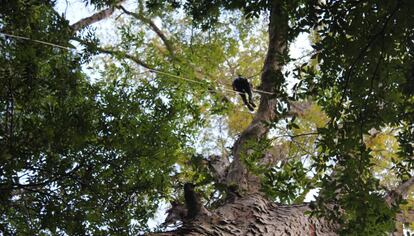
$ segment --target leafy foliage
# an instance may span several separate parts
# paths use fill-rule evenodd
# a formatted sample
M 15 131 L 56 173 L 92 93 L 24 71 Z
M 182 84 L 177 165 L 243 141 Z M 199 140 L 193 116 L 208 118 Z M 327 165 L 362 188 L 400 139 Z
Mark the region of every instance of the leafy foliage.
M 93 84 L 81 71 L 78 54 L 30 41 L 22 41 L 3 37 L 0 42 L 2 50 L 1 92 L 0 175 L 1 207 L 0 230 L 6 234 L 22 234 L 33 235 L 41 232 L 45 233 L 78 235 L 93 234 L 134 234 L 141 232 L 162 198 L 171 191 L 171 176 L 175 171 L 174 164 L 191 150 L 187 145 L 198 122 L 198 108 L 177 90 L 162 86 L 149 78 L 132 84 L 133 72 L 118 67 L 112 63 L 107 64 L 103 76 L 107 79 Z M 67 24 L 54 14 L 50 5 L 26 5 L 19 2 L 15 5 L 11 4 L 2 13 L 2 30 L 12 34 L 23 35 L 50 42 L 68 42 L 69 38 Z M 15 11 L 26 16 L 22 17 L 9 13 Z
M 302 203 L 304 200 L 306 195 L 313 186 L 312 183 L 312 179 L 307 176 L 307 174 L 309 171 L 300 160 L 296 161 L 291 161 L 272 168 L 265 172 L 265 177 L 263 183 L 263 191 L 268 195 L 276 200 L 276 201 L 287 204 L 298 203 Z
M 176 1 L 139 1 L 134 14 L 124 14 L 117 30 L 118 44 L 109 46 L 102 45 L 89 28 L 75 36 L 66 20 L 54 11 L 54 1 L 20 1 L 5 1 L 0 10 L 0 31 L 68 47 L 73 38 L 85 46 L 84 51 L 67 50 L 33 41 L 0 36 L 0 192 L 0 231 L 10 234 L 124 235 L 142 233 L 161 202 L 182 198 L 181 186 L 185 182 L 194 182 L 203 193 L 209 207 L 215 207 L 226 201 L 228 189 L 216 181 L 206 166 L 211 153 L 199 151 L 219 149 L 226 156 L 232 150 L 225 144 L 246 128 L 252 117 L 235 104 L 237 95 L 228 90 L 231 80 L 238 72 L 250 77 L 257 87 L 267 48 L 266 20 L 272 1 Z M 241 158 L 251 172 L 261 177 L 263 190 L 270 198 L 283 203 L 302 203 L 311 189 L 320 189 L 312 214 L 330 217 L 343 225 L 341 233 L 345 235 L 380 235 L 393 231 L 395 215 L 400 209 L 398 205 L 390 209 L 383 200 L 385 192 L 413 176 L 414 110 L 413 3 L 409 1 L 296 1 L 281 1 L 283 10 L 289 13 L 289 28 L 286 41 L 291 43 L 300 32 L 311 34 L 314 51 L 308 62 L 298 66 L 295 71 L 273 76 L 278 79 L 292 75 L 299 81 L 290 93 L 285 83 L 279 85 L 279 105 L 275 110 L 281 116 L 267 126 L 272 129 L 268 138 L 249 143 L 251 151 Z M 92 59 L 99 65 L 94 70 L 100 73 L 99 80 L 93 80 L 80 69 L 100 52 L 112 56 Z M 272 166 L 260 164 L 261 159 L 272 145 L 280 155 L 286 151 L 287 155 Z M 287 103 L 293 100 L 311 104 L 307 111 L 291 119 Z M 218 133 L 214 125 L 208 130 L 207 123 L 216 124 L 218 119 L 226 121 L 228 125 L 220 130 L 221 140 L 210 143 L 200 137 Z M 100 9 L 114 6 L 118 1 L 83 1 Z M 406 216 L 414 208 L 411 194 L 405 205 L 400 205 Z M 294 62 L 286 50 L 280 59 L 284 63 Z
M 344 220 L 348 225 L 347 234 L 380 234 L 376 231 L 372 231 L 372 217 L 381 223 L 378 212 L 369 216 L 359 209 L 375 209 L 384 212 L 378 193 L 381 189 L 372 169 L 372 160 L 375 153 L 370 150 L 373 146 L 367 146 L 364 137 L 371 129 L 379 130 L 386 126 L 397 127 L 405 129 L 412 126 L 412 118 L 407 116 L 407 109 L 413 106 L 410 102 L 412 95 L 404 93 L 404 86 L 410 79 L 409 72 L 413 61 L 412 42 L 409 38 L 413 33 L 410 18 L 411 3 L 400 1 L 385 3 L 376 1 L 356 2 L 327 1 L 327 4 L 316 4 L 311 12 L 318 12 L 317 17 L 310 15 L 309 18 L 314 20 L 308 25 L 318 31 L 321 39 L 314 45 L 319 61 L 318 73 L 308 73 L 306 80 L 307 92 L 315 96 L 319 103 L 330 118 L 329 124 L 324 128 L 318 129 L 322 136 L 319 145 L 322 153 L 314 160 L 316 169 L 326 170 L 331 169 L 334 174 L 323 176 L 321 180 L 324 187 L 321 196 L 325 200 L 339 197 L 336 193 L 340 191 L 340 207 L 348 212 Z M 406 177 L 411 176 L 412 154 L 400 153 L 399 158 L 392 158 L 393 161 L 400 160 L 398 173 L 405 173 Z M 405 132 L 398 133 L 398 137 L 406 137 Z M 384 219 L 384 225 L 388 225 Z

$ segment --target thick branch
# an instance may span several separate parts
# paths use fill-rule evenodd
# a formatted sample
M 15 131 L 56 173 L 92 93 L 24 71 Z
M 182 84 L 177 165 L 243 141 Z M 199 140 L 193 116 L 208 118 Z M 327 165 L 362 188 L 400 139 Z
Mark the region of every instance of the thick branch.
M 179 221 L 183 222 L 185 219 L 187 215 L 187 208 L 182 204 L 176 201 L 172 201 L 174 202 L 171 202 L 171 208 L 166 211 L 167 215 L 167 216 L 163 224 L 162 223 L 163 226 L 174 225 Z
M 228 168 L 230 164 L 230 163 L 227 156 L 220 156 L 212 155 L 214 156 L 210 156 L 208 163 L 208 168 L 213 176 L 217 182 L 222 183 L 226 182 L 225 181 L 225 178 L 227 174 Z
M 198 196 L 194 190 L 194 185 L 190 183 L 186 183 L 184 186 L 184 193 L 185 201 L 185 205 L 187 209 L 187 218 L 192 219 L 196 217 L 201 211 L 202 207 L 203 207 L 199 196 Z
M 100 21 L 109 17 L 114 13 L 115 9 L 115 7 L 109 7 L 109 8 L 102 10 L 90 16 L 86 17 L 71 25 L 71 27 L 75 32 L 88 26 L 95 23 Z M 119 1 L 116 5 L 120 5 L 123 1 Z
M 397 222 L 404 223 L 402 224 L 410 223 L 414 222 L 414 210 L 410 210 L 406 211 L 398 213 L 396 218 Z
M 409 224 L 413 222 L 414 222 L 414 212 L 413 210 L 409 210 L 407 211 L 401 212 L 396 215 L 396 220 L 395 229 L 393 233 L 389 235 L 394 236 L 399 236 L 404 235 L 404 224 Z
M 285 147 L 282 143 L 282 145 L 276 145 L 272 147 L 265 153 L 263 157 L 260 161 L 259 165 L 271 166 L 280 161 L 283 161 L 288 159 L 289 158 Z
M 150 70 L 154 70 L 154 68 L 138 58 L 138 57 L 128 54 L 127 53 L 112 49 L 102 48 L 98 47 L 96 48 L 99 52 L 115 56 L 120 56 L 131 60 L 137 64 L 145 68 Z
M 402 183 L 395 189 L 390 192 L 385 198 L 385 200 L 389 206 L 396 204 L 396 202 L 400 199 L 406 199 L 408 194 L 410 190 L 414 185 L 414 176 Z
M 312 103 L 309 101 L 289 101 L 290 109 L 289 115 L 296 116 L 304 115 L 307 110 L 312 106 Z

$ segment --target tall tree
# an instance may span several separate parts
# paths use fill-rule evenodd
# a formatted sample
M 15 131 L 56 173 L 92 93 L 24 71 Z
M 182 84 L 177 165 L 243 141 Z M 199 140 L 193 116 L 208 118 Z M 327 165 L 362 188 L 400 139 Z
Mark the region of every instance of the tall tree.
M 0 95 L 1 148 L 0 152 L 1 230 L 7 234 L 134 234 L 147 232 L 146 223 L 161 201 L 171 201 L 165 225 L 182 223 L 170 231 L 153 233 L 163 235 L 365 235 L 402 234 L 402 224 L 413 223 L 413 145 L 414 141 L 413 114 L 413 72 L 414 4 L 408 1 L 287 1 L 283 0 L 243 1 L 139 1 L 135 10 L 122 1 L 95 1 L 87 2 L 97 6 L 97 13 L 71 25 L 53 9 L 53 2 L 6 1 L 0 12 L 2 63 Z M 259 84 L 260 104 L 250 122 L 235 138 L 232 148 L 209 155 L 197 152 L 193 140 L 208 120 L 224 117 L 229 121 L 240 120 L 244 115 L 234 115 L 240 108 L 233 106 L 226 79 L 237 71 L 246 71 L 245 63 L 260 74 Z M 119 11 L 123 20 L 119 27 L 119 44 L 102 46 L 89 26 Z M 301 31 L 313 35 L 313 52 L 308 61 L 297 65 L 295 71 L 285 71 L 284 67 L 295 59 L 289 57 L 289 46 Z M 96 54 L 104 54 L 100 82 L 91 82 L 80 68 Z M 305 196 L 312 188 L 320 191 L 314 203 L 303 203 Z M 286 80 L 292 74 L 299 82 L 288 92 Z M 73 40 L 84 46 L 84 52 L 71 50 Z M 265 32 L 260 26 L 264 18 L 268 27 Z M 237 124 L 228 124 L 229 129 L 237 130 Z

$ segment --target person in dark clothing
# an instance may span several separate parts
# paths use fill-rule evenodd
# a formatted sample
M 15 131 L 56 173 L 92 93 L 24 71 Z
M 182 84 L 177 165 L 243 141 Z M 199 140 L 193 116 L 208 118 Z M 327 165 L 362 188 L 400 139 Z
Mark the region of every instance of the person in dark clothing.
M 233 90 L 238 91 L 244 103 L 248 108 L 250 111 L 254 111 L 254 107 L 256 107 L 256 106 L 253 102 L 252 92 L 251 88 L 251 84 L 248 81 L 248 80 L 238 75 L 238 77 L 234 80 L 232 84 Z M 247 94 L 250 100 L 247 100 L 246 96 L 246 92 Z

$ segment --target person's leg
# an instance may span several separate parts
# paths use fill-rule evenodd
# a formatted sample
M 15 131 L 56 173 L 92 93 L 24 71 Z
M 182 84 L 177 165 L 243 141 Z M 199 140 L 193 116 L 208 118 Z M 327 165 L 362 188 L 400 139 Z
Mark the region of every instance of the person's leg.
M 244 104 L 247 105 L 248 105 L 248 102 L 246 97 L 246 93 L 242 92 L 239 92 L 240 95 Z
M 254 109 L 249 103 L 247 100 L 246 95 L 246 93 L 240 93 L 240 97 L 241 96 L 244 103 L 248 108 L 250 111 L 254 111 Z
M 249 104 L 254 107 L 256 107 L 256 106 L 253 101 L 253 97 L 251 89 L 249 88 L 247 91 L 247 92 L 249 99 Z

